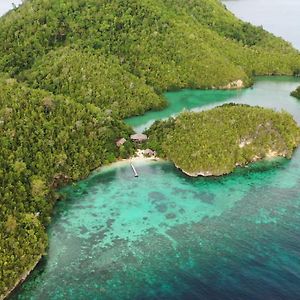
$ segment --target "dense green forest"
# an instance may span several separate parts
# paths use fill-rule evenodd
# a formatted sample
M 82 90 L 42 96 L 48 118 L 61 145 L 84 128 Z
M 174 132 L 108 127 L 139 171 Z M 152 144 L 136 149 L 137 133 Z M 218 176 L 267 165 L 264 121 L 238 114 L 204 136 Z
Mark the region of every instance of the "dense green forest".
M 0 81 L 0 180 L 1 184 L 0 197 L 0 295 L 6 292 L 7 288 L 12 286 L 26 269 L 33 264 L 44 251 L 47 244 L 47 238 L 44 230 L 50 219 L 52 208 L 57 196 L 54 192 L 54 188 L 64 183 L 86 177 L 91 171 L 102 164 L 112 162 L 118 157 L 132 151 L 131 144 L 124 145 L 122 149 L 117 149 L 115 141 L 122 136 L 127 137 L 133 132 L 122 122 L 91 104 L 83 106 L 64 96 L 54 96 L 48 92 L 36 89 L 32 89 L 11 79 L 1 76 Z
M 174 162 L 176 166 L 191 176 L 204 175 L 214 175 L 218 176 L 232 172 L 237 165 L 241 166 L 253 161 L 270 156 L 281 156 L 290 158 L 295 147 L 297 147 L 300 141 L 300 129 L 297 125 L 292 116 L 285 112 L 276 112 L 272 110 L 259 107 L 253 107 L 246 105 L 227 104 L 211 110 L 197 113 L 191 112 L 185 112 L 181 114 L 176 118 L 171 118 L 165 121 L 158 121 L 154 123 L 150 129 L 146 132 L 149 136 L 149 140 L 147 146 L 157 151 L 159 155 Z
M 300 99 L 300 85 L 296 90 L 291 93 L 291 96 L 293 96 L 299 99 Z
M 68 48 L 59 48 L 58 50 L 49 52 L 46 56 L 37 61 L 31 70 L 23 73 L 23 78 L 34 88 L 42 88 L 57 94 L 62 94 L 70 96 L 74 99 L 83 104 L 92 103 L 101 108 L 111 109 L 122 118 L 134 114 L 138 115 L 143 114 L 146 110 L 163 108 L 166 104 L 165 100 L 156 94 L 152 88 L 146 85 L 143 81 L 121 67 L 114 58 L 109 58 L 99 54 L 88 51 L 83 51 L 72 49 Z
M 85 177 L 92 169 L 121 157 L 126 157 L 132 153 L 134 147 L 128 142 L 119 149 L 114 145 L 117 138 L 130 136 L 131 130 L 120 118 L 141 114 L 148 110 L 164 108 L 166 102 L 162 95 L 164 91 L 182 88 L 234 88 L 234 82 L 242 79 L 244 87 L 251 84 L 253 75 L 283 74 L 296 75 L 300 73 L 300 55 L 290 44 L 258 27 L 240 21 L 217 0 L 192 0 L 188 1 L 170 0 L 76 0 L 25 0 L 19 8 L 15 8 L 0 19 L 0 140 L 1 144 L 0 169 L 0 298 L 15 284 L 25 271 L 33 265 L 47 247 L 45 228 L 50 220 L 52 209 L 56 198 L 55 189 L 62 184 Z M 155 124 L 167 133 L 178 121 L 169 121 L 162 126 Z M 154 133 L 151 140 L 157 146 L 163 145 L 160 140 L 161 136 Z M 287 116 L 283 119 L 293 128 L 293 122 Z M 288 147 L 295 144 L 290 140 Z
M 156 109 L 163 106 L 164 102 L 159 95 L 164 90 L 189 87 L 200 88 L 224 87 L 240 78 L 248 86 L 251 82 L 251 75 L 284 74 L 298 74 L 300 69 L 300 54 L 288 43 L 259 28 L 238 20 L 217 0 L 198 0 L 186 1 L 172 0 L 164 1 L 142 0 L 118 1 L 96 0 L 63 1 L 53 0 L 28 0 L 20 7 L 7 14 L 0 22 L 0 69 L 21 81 L 26 81 L 35 88 L 44 88 L 54 93 L 68 95 L 82 103 L 91 102 L 101 107 L 116 109 L 122 117 L 141 113 L 152 108 Z

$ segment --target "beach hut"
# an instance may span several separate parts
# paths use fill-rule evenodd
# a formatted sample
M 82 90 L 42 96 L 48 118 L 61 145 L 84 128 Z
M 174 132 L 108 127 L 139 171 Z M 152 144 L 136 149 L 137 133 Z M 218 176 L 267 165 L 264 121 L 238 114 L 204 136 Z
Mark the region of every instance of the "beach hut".
M 131 140 L 137 143 L 141 143 L 147 140 L 148 139 L 147 135 L 140 133 L 135 134 L 131 135 Z
M 145 156 L 149 156 L 149 157 L 157 155 L 156 154 L 156 152 L 150 149 L 146 149 L 146 151 L 145 149 L 143 153 Z
M 123 145 L 126 141 L 126 139 L 124 138 L 119 139 L 116 143 L 117 147 L 119 147 Z

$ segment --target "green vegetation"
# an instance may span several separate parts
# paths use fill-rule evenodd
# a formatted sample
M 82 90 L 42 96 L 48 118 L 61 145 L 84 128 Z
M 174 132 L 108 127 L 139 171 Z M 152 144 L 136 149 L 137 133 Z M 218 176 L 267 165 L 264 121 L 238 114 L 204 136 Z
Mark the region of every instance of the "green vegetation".
M 290 158 L 294 149 L 300 143 L 300 129 L 290 115 L 285 112 L 276 112 L 272 110 L 259 107 L 253 107 L 246 105 L 227 104 L 210 110 L 197 113 L 191 112 L 184 112 L 175 119 L 171 118 L 166 121 L 158 121 L 146 132 L 149 136 L 149 140 L 147 146 L 157 151 L 159 155 L 173 161 L 177 167 L 181 169 L 186 173 L 192 176 L 203 175 L 214 175 L 218 176 L 232 172 L 237 165 L 244 165 L 256 160 L 271 156 L 282 156 Z
M 141 0 L 120 1 L 94 0 L 63 1 L 53 0 L 31 0 L 25 2 L 21 7 L 7 14 L 0 22 L 0 69 L 36 88 L 46 89 L 56 94 L 62 94 L 70 96 L 80 103 L 90 102 L 102 108 L 112 109 L 122 117 L 139 114 L 151 109 L 161 108 L 165 103 L 160 95 L 162 91 L 179 88 L 201 88 L 224 87 L 240 78 L 246 86 L 250 84 L 252 75 L 284 74 L 288 75 L 297 74 L 300 69 L 300 54 L 288 43 L 259 28 L 238 20 L 218 0 L 195 0 L 189 1 L 169 0 L 165 1 Z
M 124 145 L 121 150 L 116 147 L 115 142 L 120 136 L 128 137 L 132 132 L 124 123 L 103 112 L 98 108 L 90 104 L 83 106 L 65 97 L 53 95 L 45 91 L 31 89 L 11 79 L 1 76 L 0 81 L 0 145 L 0 179 L 1 183 L 0 200 L 0 295 L 4 294 L 8 288 L 13 286 L 28 267 L 33 265 L 39 256 L 44 252 L 47 245 L 47 237 L 44 229 L 50 219 L 52 209 L 56 196 L 52 189 L 65 183 L 85 177 L 94 169 L 105 163 L 111 162 L 121 155 L 119 150 L 128 155 L 132 150 L 131 145 Z
M 300 85 L 296 90 L 291 93 L 291 96 L 293 96 L 297 98 L 298 99 L 300 99 Z
M 238 20 L 217 0 L 193 0 L 187 1 L 163 0 L 111 0 L 29 0 L 0 19 L 0 75 L 0 139 L 1 145 L 0 154 L 0 295 L 5 294 L 46 249 L 47 240 L 44 228 L 48 224 L 56 197 L 54 190 L 62 184 L 85 177 L 92 169 L 121 157 L 126 157 L 134 150 L 130 142 L 118 148 L 114 145 L 117 138 L 130 136 L 131 130 L 119 118 L 140 114 L 152 109 L 160 109 L 166 105 L 161 92 L 171 89 L 186 88 L 224 88 L 235 87 L 229 83 L 240 81 L 246 86 L 252 83 L 251 75 L 274 74 L 299 75 L 300 65 L 300 55 L 291 45 L 259 28 Z M 171 139 L 167 139 L 170 145 L 153 128 L 151 142 L 171 157 Z M 154 125 L 168 135 L 179 130 L 178 120 Z M 288 150 L 295 145 L 288 134 Z M 288 115 L 282 114 L 284 120 L 292 127 Z M 239 162 L 243 163 L 249 157 L 241 155 Z M 184 114 L 179 119 L 189 118 L 190 114 Z M 269 112 L 270 116 L 276 119 L 274 113 Z M 212 157 L 209 162 L 214 165 Z
M 121 67 L 114 58 L 109 58 L 90 51 L 79 51 L 66 47 L 68 48 L 59 48 L 58 50 L 49 52 L 46 56 L 36 62 L 36 63 L 30 71 L 24 72 L 23 76 L 32 87 L 45 89 L 57 94 L 62 94 L 70 96 L 74 99 L 83 104 L 92 103 L 101 108 L 111 109 L 117 114 L 122 117 L 126 117 L 134 114 L 136 115 L 143 114 L 146 110 L 163 108 L 166 104 L 165 100 L 157 95 L 154 91 L 141 80 Z

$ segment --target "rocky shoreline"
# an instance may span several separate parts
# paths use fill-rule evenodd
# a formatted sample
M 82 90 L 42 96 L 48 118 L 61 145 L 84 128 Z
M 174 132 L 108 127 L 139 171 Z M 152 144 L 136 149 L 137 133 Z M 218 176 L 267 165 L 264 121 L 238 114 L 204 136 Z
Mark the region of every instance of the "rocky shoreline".
M 21 275 L 21 277 L 17 280 L 15 284 L 7 293 L 2 296 L 0 294 L 0 300 L 3 300 L 7 298 L 18 286 L 24 282 L 31 273 L 36 267 L 41 260 L 43 256 L 44 255 L 39 255 L 35 262 L 33 263 L 32 267 L 31 267 Z
M 253 163 L 264 160 L 269 159 L 276 158 L 280 157 L 287 158 L 287 153 L 273 151 L 269 151 L 265 157 L 254 156 L 252 160 L 248 162 L 243 164 L 239 163 L 236 163 L 235 167 L 245 167 L 250 164 Z M 202 176 L 203 177 L 210 177 L 214 176 L 217 177 L 225 175 L 227 175 L 233 172 L 234 171 L 227 173 L 215 173 L 211 171 L 207 170 L 201 170 L 197 172 L 189 172 L 182 169 L 175 164 L 175 167 L 181 171 L 185 174 L 190 177 L 198 177 Z
M 106 168 L 110 168 L 115 166 L 119 164 L 124 164 L 134 162 L 149 162 L 162 161 L 162 159 L 161 159 L 155 155 L 150 156 L 145 154 L 145 150 L 138 149 L 135 154 L 135 155 L 127 159 L 123 159 L 100 167 L 92 172 L 91 174 L 94 172 L 104 171 Z M 31 273 L 36 267 L 41 260 L 44 255 L 40 255 L 28 270 L 24 272 L 16 282 L 12 288 L 5 294 L 4 295 L 0 295 L 0 300 L 3 300 L 7 298 L 18 286 L 24 282 Z

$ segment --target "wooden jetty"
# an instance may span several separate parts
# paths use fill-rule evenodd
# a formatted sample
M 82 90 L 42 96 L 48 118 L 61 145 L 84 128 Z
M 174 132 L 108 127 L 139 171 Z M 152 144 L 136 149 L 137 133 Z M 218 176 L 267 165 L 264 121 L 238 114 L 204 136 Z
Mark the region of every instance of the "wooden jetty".
M 138 177 L 139 176 L 132 162 L 130 164 L 133 171 L 135 177 Z

